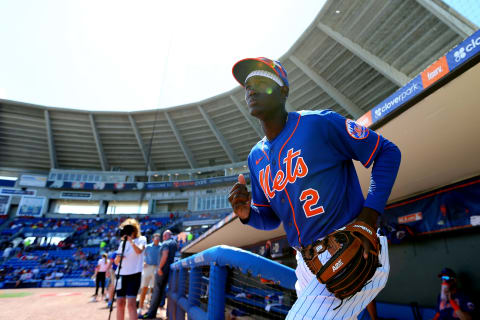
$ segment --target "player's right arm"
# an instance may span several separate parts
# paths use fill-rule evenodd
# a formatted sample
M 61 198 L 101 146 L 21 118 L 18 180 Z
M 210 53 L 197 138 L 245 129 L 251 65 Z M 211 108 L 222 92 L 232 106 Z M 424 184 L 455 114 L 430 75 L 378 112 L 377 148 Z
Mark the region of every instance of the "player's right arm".
M 245 179 L 243 175 L 239 175 L 239 180 L 232 188 L 228 198 L 235 214 L 238 216 L 243 224 L 247 224 L 258 229 L 265 230 L 271 230 L 277 228 L 280 224 L 281 221 L 272 209 L 260 188 L 251 169 L 249 160 L 250 173 L 252 189 L 252 193 L 248 192 Z

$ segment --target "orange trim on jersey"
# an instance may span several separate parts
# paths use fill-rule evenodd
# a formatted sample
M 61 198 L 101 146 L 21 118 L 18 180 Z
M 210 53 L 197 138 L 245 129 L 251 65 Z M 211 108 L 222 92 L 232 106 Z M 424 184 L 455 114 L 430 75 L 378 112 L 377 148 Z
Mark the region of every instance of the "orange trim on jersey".
M 296 222 L 295 211 L 291 201 L 288 193 L 286 188 L 286 186 L 284 190 L 287 196 L 292 212 L 293 220 L 294 220 L 294 224 L 296 228 L 298 236 L 299 243 L 301 246 L 301 239 L 300 232 L 298 226 Z M 298 118 L 298 119 L 295 127 L 288 139 L 285 142 L 281 148 L 278 155 L 278 163 L 280 169 L 281 167 L 281 163 L 280 159 L 281 153 L 283 149 L 287 143 L 291 138 L 295 132 L 298 126 L 301 116 L 299 113 Z
M 377 135 L 377 141 L 375 147 L 370 156 L 368 160 L 364 165 L 366 168 L 367 166 L 370 162 L 378 147 L 379 143 L 380 135 Z
M 437 191 L 427 194 L 418 198 L 413 199 L 394 204 L 388 206 L 384 209 L 389 209 L 393 208 L 418 201 L 446 192 L 453 190 L 471 185 L 478 183 L 480 183 L 480 179 L 476 179 L 478 180 L 470 181 L 470 182 L 455 186 L 453 186 L 449 188 Z
M 252 205 L 256 206 L 259 207 L 257 206 L 264 207 L 271 207 L 271 205 L 260 204 L 252 203 Z
M 301 238 L 300 233 L 298 226 L 296 222 L 295 212 L 291 201 L 287 189 L 286 191 L 286 187 L 284 190 L 287 196 L 287 198 L 289 202 L 290 206 L 292 210 L 294 223 L 295 226 L 297 231 L 299 243 L 300 246 L 302 246 L 301 242 Z

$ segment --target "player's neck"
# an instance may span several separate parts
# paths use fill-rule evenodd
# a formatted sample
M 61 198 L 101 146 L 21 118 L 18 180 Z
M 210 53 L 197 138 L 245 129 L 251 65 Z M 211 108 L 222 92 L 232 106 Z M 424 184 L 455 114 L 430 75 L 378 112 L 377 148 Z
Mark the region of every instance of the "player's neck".
M 278 111 L 280 112 L 274 114 L 270 117 L 261 120 L 261 124 L 266 136 L 268 140 L 272 140 L 276 137 L 278 136 L 285 126 L 287 121 L 288 115 L 284 108 Z

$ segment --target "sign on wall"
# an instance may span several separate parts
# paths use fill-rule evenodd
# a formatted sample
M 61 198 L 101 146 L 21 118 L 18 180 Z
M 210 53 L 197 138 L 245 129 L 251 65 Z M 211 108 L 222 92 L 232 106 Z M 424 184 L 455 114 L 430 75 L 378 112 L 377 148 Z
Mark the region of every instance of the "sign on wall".
M 63 191 L 60 196 L 61 198 L 66 199 L 91 199 L 92 197 L 92 193 L 90 192 L 77 192 Z
M 19 185 L 22 186 L 41 187 L 45 187 L 47 182 L 47 176 L 35 175 L 24 175 L 26 174 L 20 176 Z
M 46 204 L 46 197 L 23 196 L 20 201 L 17 211 L 17 216 L 31 216 L 40 217 Z

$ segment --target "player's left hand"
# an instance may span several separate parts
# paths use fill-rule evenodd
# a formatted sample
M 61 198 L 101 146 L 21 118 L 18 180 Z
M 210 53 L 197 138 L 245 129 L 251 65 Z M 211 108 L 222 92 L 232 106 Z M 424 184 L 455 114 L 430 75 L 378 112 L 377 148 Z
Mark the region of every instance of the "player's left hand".
M 376 231 L 377 227 L 378 212 L 373 209 L 366 207 L 364 207 L 359 215 L 356 220 L 357 221 L 361 221 L 367 224 L 373 228 Z M 362 236 L 360 236 L 362 241 L 363 253 L 364 258 L 367 259 L 368 257 L 368 251 L 373 250 L 372 245 L 369 240 Z
M 157 272 L 159 276 L 163 276 L 163 273 L 161 268 L 159 268 L 158 267 Z

